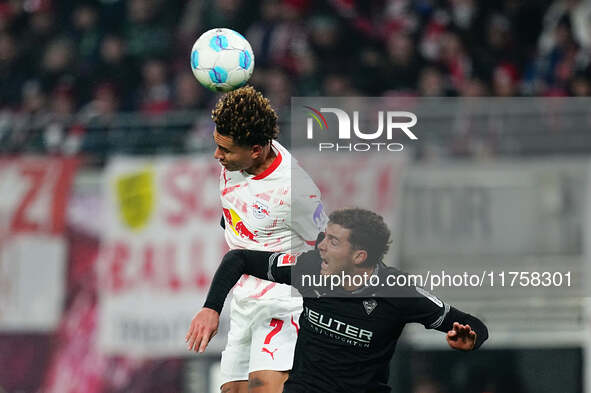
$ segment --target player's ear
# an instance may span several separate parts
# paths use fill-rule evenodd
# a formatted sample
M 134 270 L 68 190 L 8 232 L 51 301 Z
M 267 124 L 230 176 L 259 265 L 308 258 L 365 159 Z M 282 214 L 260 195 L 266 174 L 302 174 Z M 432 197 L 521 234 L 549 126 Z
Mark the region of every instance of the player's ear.
M 359 265 L 364 263 L 367 259 L 367 252 L 364 250 L 355 250 L 353 254 L 353 261 L 355 265 Z
M 252 145 L 250 149 L 251 158 L 254 159 L 256 159 L 260 157 L 263 151 L 263 149 L 261 145 Z

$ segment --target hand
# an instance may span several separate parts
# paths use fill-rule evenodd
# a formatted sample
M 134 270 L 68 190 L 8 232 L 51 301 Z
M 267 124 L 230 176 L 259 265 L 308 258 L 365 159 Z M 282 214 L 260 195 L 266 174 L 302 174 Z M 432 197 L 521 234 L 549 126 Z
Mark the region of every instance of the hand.
M 215 310 L 205 307 L 193 317 L 191 324 L 185 339 L 186 343 L 188 343 L 188 351 L 204 352 L 210 340 L 214 337 L 217 332 L 219 323 L 219 314 Z
M 463 351 L 469 351 L 473 349 L 475 345 L 476 341 L 477 334 L 473 331 L 469 325 L 463 325 L 457 322 L 454 322 L 452 330 L 448 331 L 446 338 L 448 343 L 451 348 Z

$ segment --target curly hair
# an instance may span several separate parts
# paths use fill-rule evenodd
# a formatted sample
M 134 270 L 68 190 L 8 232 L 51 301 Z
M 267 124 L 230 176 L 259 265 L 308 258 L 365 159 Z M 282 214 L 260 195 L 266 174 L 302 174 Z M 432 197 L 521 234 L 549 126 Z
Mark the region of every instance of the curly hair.
M 355 250 L 365 250 L 367 253 L 367 261 L 364 265 L 369 266 L 373 266 L 382 261 L 384 256 L 388 252 L 391 241 L 390 238 L 391 232 L 380 215 L 368 210 L 357 208 L 337 210 L 329 214 L 329 223 L 336 224 L 350 230 L 349 242 Z
M 212 118 L 216 125 L 216 130 L 219 134 L 232 137 L 235 144 L 242 146 L 266 145 L 278 137 L 279 131 L 277 123 L 278 118 L 274 110 L 271 106 L 269 100 L 251 86 L 246 86 L 229 92 L 220 98 L 212 112 Z

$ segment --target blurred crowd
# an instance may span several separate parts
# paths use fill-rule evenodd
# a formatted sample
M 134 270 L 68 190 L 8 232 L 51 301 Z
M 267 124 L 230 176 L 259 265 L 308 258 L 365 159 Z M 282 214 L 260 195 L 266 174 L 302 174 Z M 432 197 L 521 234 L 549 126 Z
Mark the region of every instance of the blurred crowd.
M 102 123 L 122 111 L 137 111 L 144 114 L 161 114 L 176 110 L 208 109 L 217 97 L 196 83 L 189 66 L 189 52 L 194 41 L 202 32 L 215 27 L 230 27 L 246 35 L 254 50 L 256 67 L 250 83 L 264 91 L 277 109 L 288 107 L 291 96 L 372 96 L 395 95 L 435 96 L 591 96 L 591 0 L 195 0 L 85 0 L 73 1 L 43 0 L 0 0 L 0 141 L 6 141 L 9 129 L 34 128 L 35 121 L 75 117 L 83 124 L 98 118 Z M 12 146 L 23 145 L 29 136 L 10 135 Z M 26 124 L 15 124 L 14 113 L 28 115 Z M 83 132 L 81 127 L 74 126 L 65 131 L 75 136 Z

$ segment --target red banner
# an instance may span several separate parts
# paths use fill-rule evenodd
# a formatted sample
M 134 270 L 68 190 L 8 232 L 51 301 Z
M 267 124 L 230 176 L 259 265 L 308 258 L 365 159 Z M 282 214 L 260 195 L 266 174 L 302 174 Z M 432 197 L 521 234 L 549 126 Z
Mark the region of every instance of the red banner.
M 24 157 L 26 158 L 0 158 L 0 193 L 2 197 L 0 203 L 0 222 L 5 232 L 12 233 L 60 234 L 64 231 L 65 213 L 67 200 L 73 179 L 79 160 L 74 158 Z
M 63 234 L 66 215 L 66 206 L 76 168 L 79 161 L 73 158 L 20 157 L 22 158 L 0 158 L 0 332 L 46 332 L 55 329 L 62 314 L 64 291 L 64 268 L 67 251 Z M 43 280 L 33 279 L 42 276 Z

